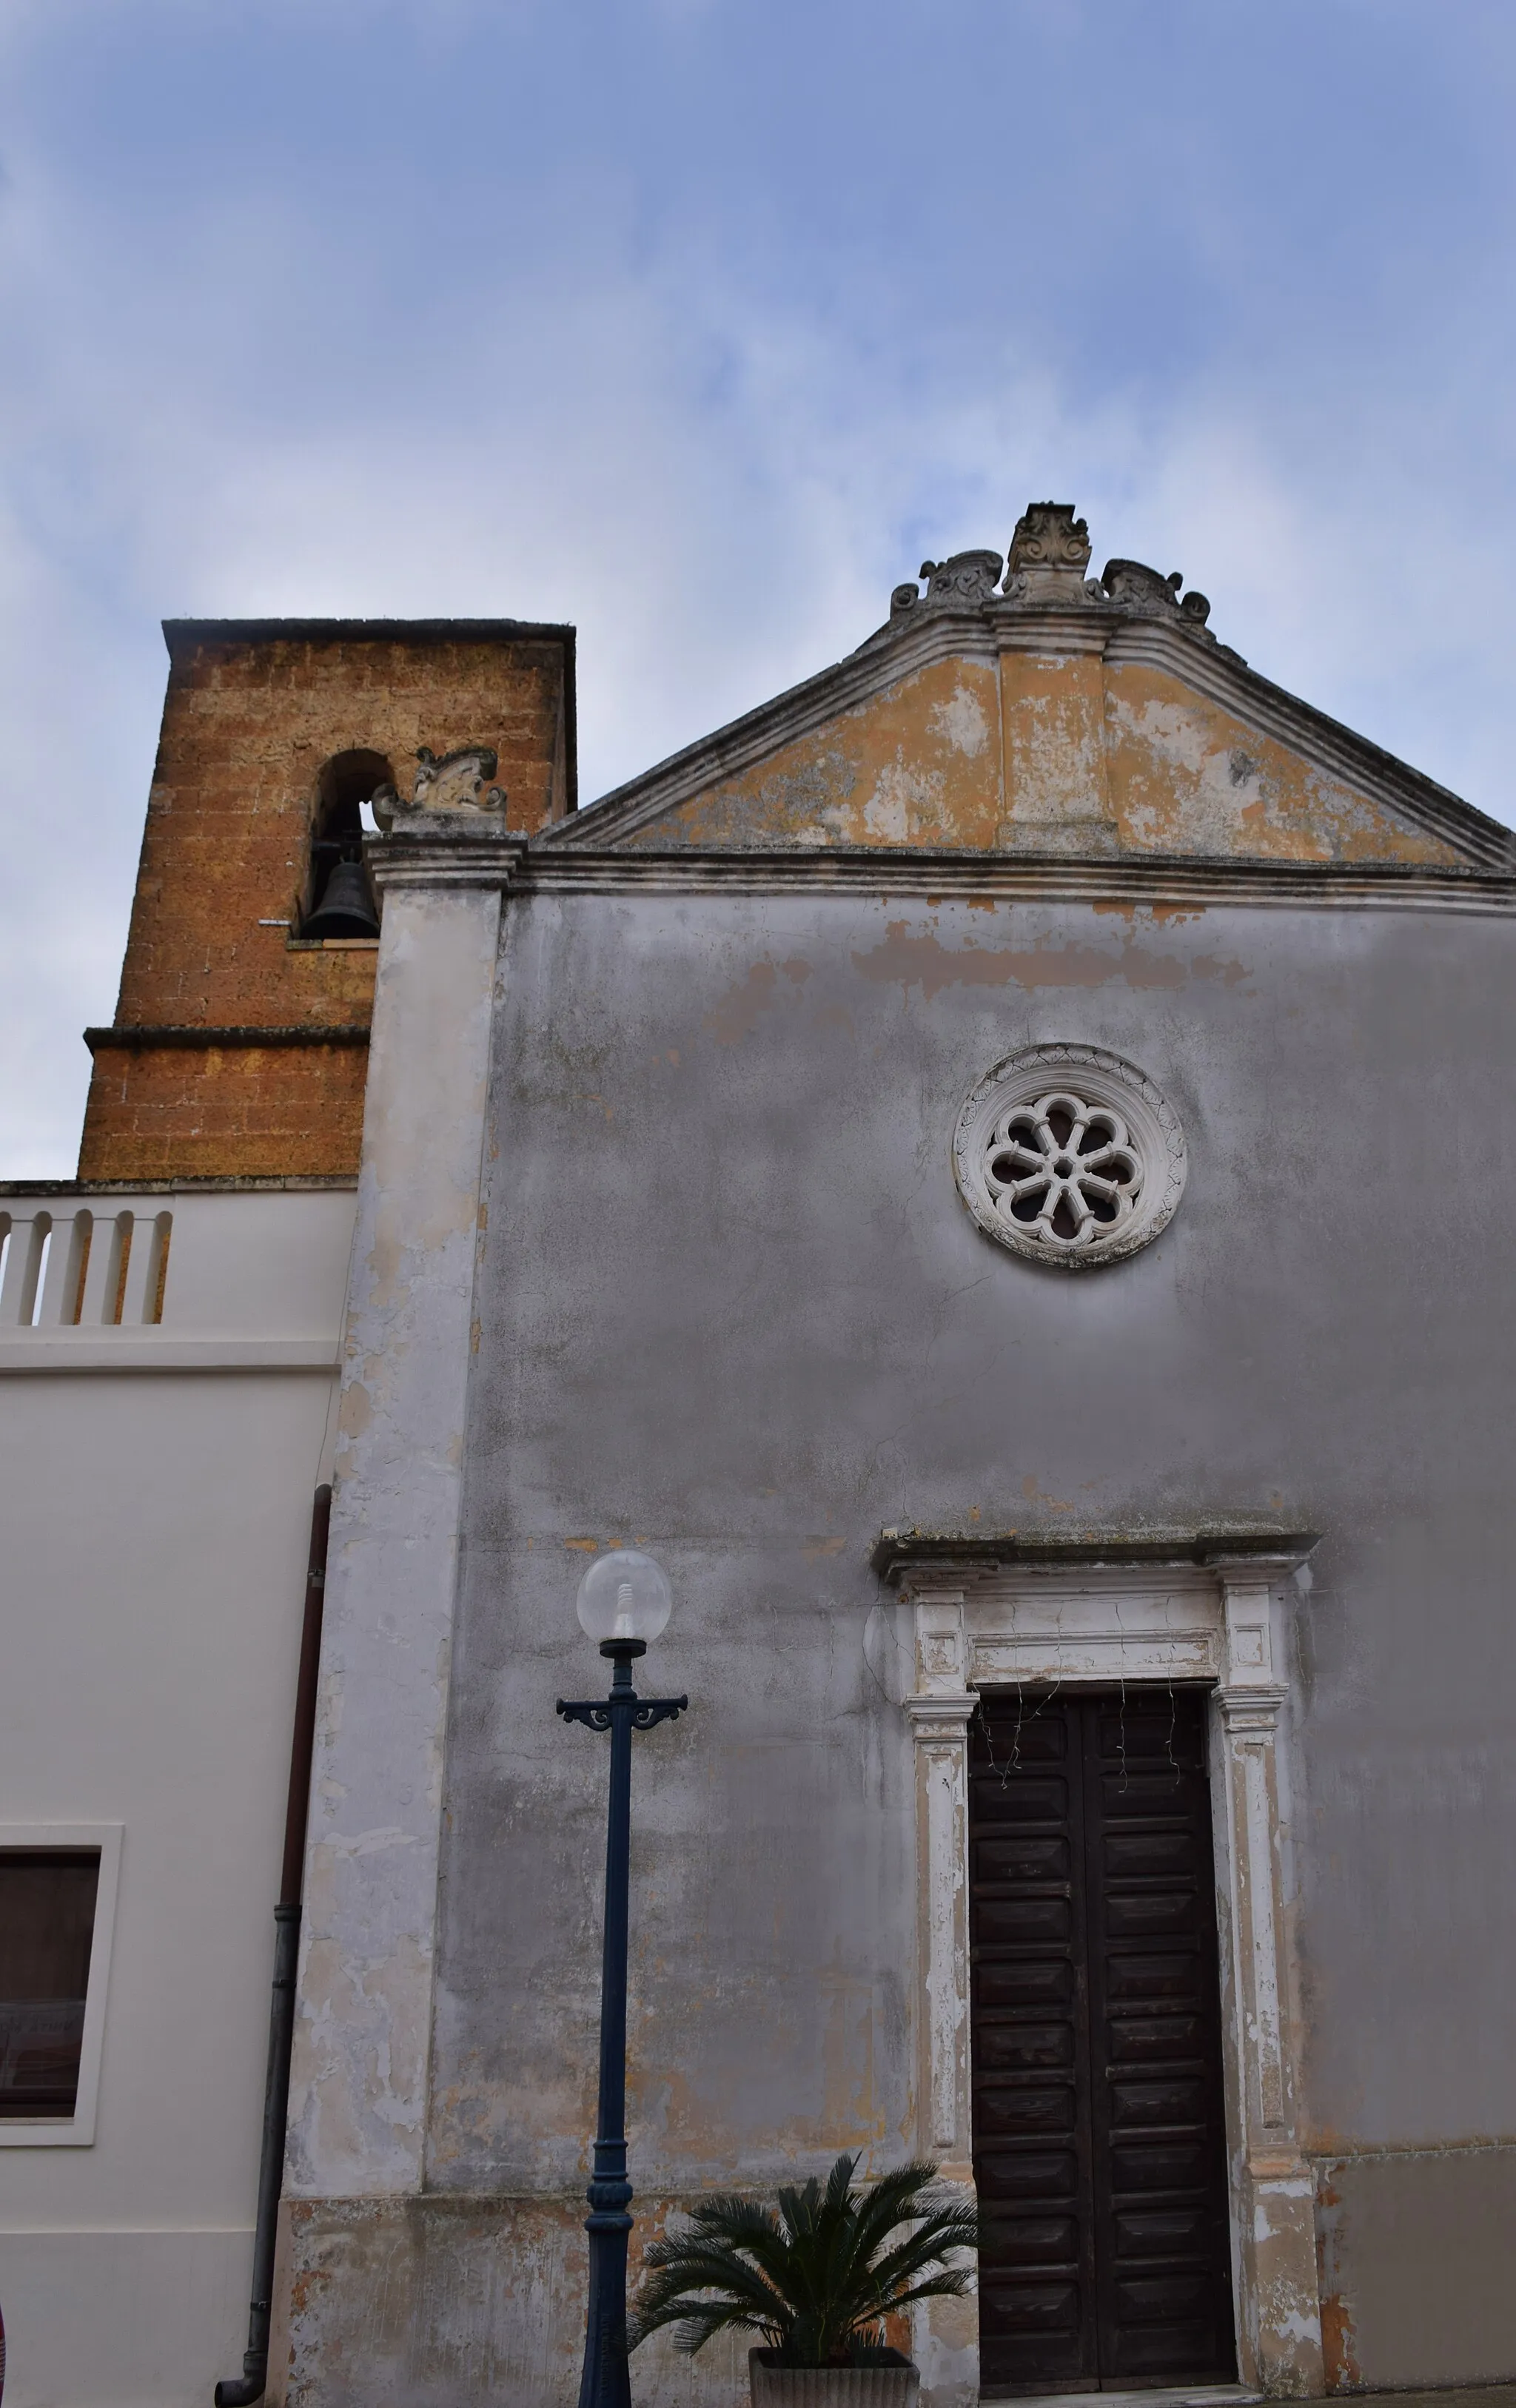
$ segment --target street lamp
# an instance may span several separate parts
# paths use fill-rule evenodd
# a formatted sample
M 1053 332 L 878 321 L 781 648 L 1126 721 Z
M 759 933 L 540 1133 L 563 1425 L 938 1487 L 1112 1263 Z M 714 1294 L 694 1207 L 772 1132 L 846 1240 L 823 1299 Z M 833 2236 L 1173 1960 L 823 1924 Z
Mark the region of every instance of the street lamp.
M 580 1583 L 576 1606 L 581 1626 L 615 1668 L 606 1700 L 557 1701 L 556 1712 L 567 1720 L 612 1734 L 599 2044 L 598 2128 L 588 2196 L 589 2278 L 586 2337 L 578 2408 L 630 2408 L 626 2300 L 628 2243 L 632 2223 L 624 2125 L 631 1734 L 675 1717 L 687 1707 L 688 1698 L 641 1699 L 631 1685 L 631 1664 L 664 1629 L 672 1602 L 667 1577 L 652 1557 L 624 1549 L 597 1558 Z

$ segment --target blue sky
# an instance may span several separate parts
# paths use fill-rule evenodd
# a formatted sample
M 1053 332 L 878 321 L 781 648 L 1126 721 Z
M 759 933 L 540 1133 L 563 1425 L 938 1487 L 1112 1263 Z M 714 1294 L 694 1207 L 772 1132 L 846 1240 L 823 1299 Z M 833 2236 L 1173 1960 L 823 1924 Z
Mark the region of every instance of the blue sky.
M 1095 549 L 1180 568 L 1213 597 L 1212 626 L 1260 667 L 1508 821 L 1516 815 L 1507 760 L 1512 575 L 1516 14 L 1469 0 L 0 0 L 0 735 L 7 873 L 0 887 L 0 1176 L 71 1171 L 88 1066 L 79 1029 L 111 1015 L 165 675 L 162 616 L 277 612 L 498 613 L 576 622 L 585 798 L 853 647 L 924 555 L 1007 539 L 1023 503 L 1051 494 L 1086 512 Z

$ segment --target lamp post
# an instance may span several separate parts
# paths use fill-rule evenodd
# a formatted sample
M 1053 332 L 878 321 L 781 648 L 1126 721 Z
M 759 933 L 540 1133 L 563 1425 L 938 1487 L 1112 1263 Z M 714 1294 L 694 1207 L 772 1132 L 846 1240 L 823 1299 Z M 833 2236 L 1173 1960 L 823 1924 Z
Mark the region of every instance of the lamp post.
M 597 1558 L 580 1584 L 576 1607 L 582 1627 L 614 1667 L 610 1695 L 603 1700 L 556 1702 L 560 1716 L 612 1735 L 599 2045 L 598 2126 L 588 2196 L 589 2278 L 586 2337 L 578 2408 L 630 2408 L 626 2300 L 628 2243 L 632 2222 L 624 2131 L 631 1736 L 634 1729 L 646 1730 L 686 1710 L 688 1698 L 640 1699 L 631 1684 L 631 1665 L 665 1627 L 672 1604 L 668 1582 L 658 1564 L 643 1555 L 625 1549 Z

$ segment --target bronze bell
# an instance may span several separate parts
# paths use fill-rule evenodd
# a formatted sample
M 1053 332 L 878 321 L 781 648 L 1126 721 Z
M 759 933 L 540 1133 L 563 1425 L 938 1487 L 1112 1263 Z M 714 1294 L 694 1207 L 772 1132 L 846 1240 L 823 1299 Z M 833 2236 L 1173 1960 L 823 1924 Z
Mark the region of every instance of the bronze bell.
M 344 857 L 338 860 L 330 872 L 318 907 L 302 926 L 299 934 L 305 939 L 347 938 L 378 938 L 379 925 L 367 876 L 360 860 Z

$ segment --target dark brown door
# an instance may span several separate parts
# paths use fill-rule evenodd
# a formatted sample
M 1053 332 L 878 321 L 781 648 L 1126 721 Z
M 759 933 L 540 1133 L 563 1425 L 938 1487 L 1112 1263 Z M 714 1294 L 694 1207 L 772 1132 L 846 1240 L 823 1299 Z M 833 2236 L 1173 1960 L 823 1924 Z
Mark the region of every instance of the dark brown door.
M 970 1839 L 975 2166 L 985 2226 L 980 2257 L 981 2381 L 988 2389 L 1068 2390 L 1229 2379 L 1234 2375 L 1212 1842 L 1202 1692 L 1144 1688 L 985 1695 L 970 1730 Z

